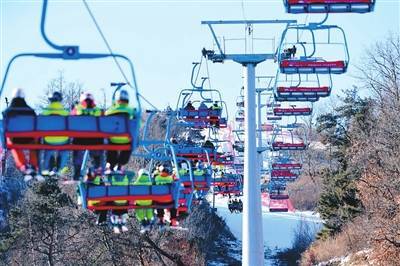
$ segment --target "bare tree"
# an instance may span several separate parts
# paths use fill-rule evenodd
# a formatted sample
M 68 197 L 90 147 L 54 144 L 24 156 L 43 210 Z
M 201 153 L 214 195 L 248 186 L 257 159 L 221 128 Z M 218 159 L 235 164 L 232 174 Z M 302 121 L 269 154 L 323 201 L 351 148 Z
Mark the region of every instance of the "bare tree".
M 66 108 L 72 108 L 77 101 L 79 101 L 79 97 L 83 90 L 83 84 L 77 81 L 73 82 L 67 81 L 65 78 L 63 71 L 59 71 L 58 76 L 50 80 L 47 85 L 44 91 L 44 95 L 40 99 L 39 104 L 36 106 L 40 109 L 43 109 L 48 103 L 48 95 L 56 91 L 61 92 L 63 96 L 63 103 Z

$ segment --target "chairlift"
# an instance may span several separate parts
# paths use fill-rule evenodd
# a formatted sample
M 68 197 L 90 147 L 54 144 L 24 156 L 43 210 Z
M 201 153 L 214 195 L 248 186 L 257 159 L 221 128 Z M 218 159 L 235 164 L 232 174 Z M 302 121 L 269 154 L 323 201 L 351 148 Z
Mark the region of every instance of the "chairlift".
M 279 200 L 289 199 L 289 196 L 285 190 L 285 189 L 282 190 L 278 188 L 274 188 L 269 190 L 269 197 L 270 199 Z
M 277 141 L 276 138 L 279 134 L 282 138 L 284 133 L 281 129 L 277 128 L 274 134 L 272 141 L 271 150 L 274 151 L 296 150 L 304 150 L 308 147 L 307 146 L 301 139 L 300 142 L 295 142 L 293 133 L 293 129 L 289 128 L 288 127 L 287 131 L 290 135 L 290 141 L 285 140 Z
M 277 116 L 306 116 L 311 115 L 312 111 L 313 110 L 309 107 L 299 107 L 293 106 L 289 108 L 274 108 L 273 111 L 274 115 Z
M 236 99 L 236 106 L 240 108 L 244 108 L 244 96 L 238 96 Z
M 343 29 L 335 25 L 324 25 L 321 23 L 311 23 L 307 25 L 289 25 L 283 32 L 277 56 L 281 73 L 292 74 L 310 74 L 314 73 L 319 74 L 341 74 L 346 72 L 349 62 L 349 54 L 346 37 Z M 343 55 L 329 60 L 326 56 L 332 54 L 336 55 L 340 53 L 334 51 L 335 46 L 343 50 Z M 317 32 L 327 32 L 327 38 L 325 41 L 319 40 L 317 41 L 315 36 Z M 336 38 L 331 32 L 339 34 L 337 42 L 331 40 Z M 307 32 L 311 34 L 308 40 L 305 36 Z M 300 55 L 296 56 L 297 50 L 301 50 Z M 291 36 L 295 40 L 290 40 Z
M 306 13 L 364 13 L 373 12 L 375 5 L 376 0 L 284 0 L 284 4 L 286 9 L 286 12 L 295 14 Z
M 229 173 L 225 173 L 223 176 L 215 177 L 213 178 L 212 183 L 212 184 L 214 188 L 213 190 L 215 195 L 240 195 L 242 192 L 242 187 L 243 179 L 242 175 L 238 174 Z
M 289 170 L 272 170 L 271 173 L 271 181 L 276 181 L 280 180 L 285 181 L 295 181 L 298 177 L 298 175 L 294 173 Z
M 178 120 L 185 122 L 187 126 L 201 129 L 213 127 L 218 128 L 227 128 L 227 105 L 222 99 L 221 93 L 217 90 L 213 89 L 204 89 L 204 83 L 207 78 L 203 78 L 202 84 L 199 86 L 195 86 L 194 73 L 199 63 L 194 63 L 191 80 L 192 85 L 192 89 L 185 89 L 181 91 L 178 98 L 177 107 L 176 106 Z M 215 95 L 216 99 L 213 98 Z
M 44 30 L 47 5 L 47 0 L 44 0 L 41 18 L 41 34 L 46 43 L 56 51 L 49 52 L 29 52 L 17 54 L 8 62 L 1 86 L 0 91 L 0 97 L 3 92 L 6 84 L 7 78 L 13 64 L 17 59 L 31 57 L 42 59 L 57 60 L 89 60 L 113 58 L 123 60 L 129 64 L 132 79 L 130 84 L 123 83 L 111 84 L 116 86 L 116 91 L 127 85 L 133 89 L 135 98 L 137 103 L 136 113 L 134 117 L 130 118 L 125 115 L 107 116 L 94 117 L 92 116 L 33 116 L 19 115 L 7 117 L 3 117 L 3 129 L 2 140 L 3 150 L 13 149 L 34 150 L 133 150 L 138 146 L 138 141 L 141 112 L 141 108 L 133 65 L 130 59 L 126 56 L 121 54 L 99 53 L 80 53 L 79 46 L 73 45 L 57 45 L 49 40 Z M 68 143 L 64 145 L 47 145 L 42 143 L 28 144 L 16 144 L 11 142 L 10 138 L 42 138 L 46 136 L 66 136 L 72 138 L 101 138 L 105 139 L 105 144 L 97 145 L 77 145 Z M 117 145 L 110 143 L 106 143 L 108 138 L 117 136 L 122 137 L 128 137 L 132 143 L 125 145 Z
M 270 199 L 269 202 L 269 211 L 272 212 L 288 212 L 289 209 L 288 204 L 288 200 L 282 199 Z
M 278 70 L 276 75 L 274 89 L 275 99 L 280 102 L 287 101 L 296 101 L 315 102 L 320 98 L 329 96 L 332 90 L 333 85 L 331 73 L 328 76 L 328 81 L 325 77 L 328 75 L 313 74 L 300 74 L 296 75 L 281 74 L 279 70 Z M 280 78 L 284 75 L 284 78 Z
M 290 162 L 286 163 L 280 162 L 274 162 L 276 163 L 272 163 L 272 169 L 275 170 L 301 170 L 302 168 L 302 164 L 300 163 Z
M 244 122 L 245 120 L 244 114 L 244 110 L 239 110 L 236 112 L 235 121 L 238 122 Z
M 179 204 L 179 199 L 183 192 L 183 188 L 181 185 L 180 177 L 178 171 L 176 180 L 173 183 L 161 185 L 137 185 L 133 183 L 132 176 L 128 186 L 108 184 L 105 181 L 100 184 L 94 184 L 91 182 L 81 182 L 79 185 L 79 196 L 81 197 L 82 207 L 93 211 L 100 210 L 122 210 L 144 208 L 163 208 L 177 208 Z M 166 162 L 171 164 L 171 166 L 178 165 L 176 157 L 172 147 L 167 146 L 164 148 L 160 148 L 149 153 L 134 154 L 135 156 L 144 158 L 150 160 L 149 167 L 149 173 L 151 173 L 155 167 L 156 162 Z M 148 206 L 140 206 L 136 204 L 135 200 L 153 200 L 152 205 Z M 125 200 L 126 204 L 122 206 L 114 206 L 113 201 Z M 96 202 L 96 204 L 88 204 L 91 202 Z M 122 177 L 125 175 L 121 173 Z

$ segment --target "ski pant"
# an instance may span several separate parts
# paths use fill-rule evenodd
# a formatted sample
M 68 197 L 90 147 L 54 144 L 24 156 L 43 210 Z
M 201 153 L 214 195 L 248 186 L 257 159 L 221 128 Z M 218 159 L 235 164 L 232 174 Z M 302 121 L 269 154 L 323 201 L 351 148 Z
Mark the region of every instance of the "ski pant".
M 154 213 L 153 209 L 151 208 L 138 208 L 140 209 L 136 209 L 135 212 L 136 217 L 139 222 L 143 221 L 145 219 L 149 220 L 149 221 L 153 219 Z M 136 203 L 137 206 L 150 206 L 152 205 L 152 201 L 150 200 L 137 200 Z
M 112 169 L 116 166 L 120 167 L 127 164 L 129 161 L 131 154 L 132 151 L 130 150 L 126 151 L 107 151 L 107 163 L 111 164 L 110 165 L 111 170 Z
M 177 215 L 177 209 L 175 208 L 171 208 L 170 210 L 169 208 L 170 214 L 170 218 L 172 219 L 176 219 Z M 165 213 L 164 209 L 157 209 L 157 217 L 161 219 L 162 218 L 163 218 Z
M 14 149 L 10 151 L 13 157 L 17 168 L 21 170 L 23 170 L 28 163 L 32 165 L 35 169 L 38 169 L 38 162 L 37 155 L 37 151 L 33 150 L 29 151 L 29 162 L 27 161 L 23 150 L 16 150 Z
M 98 223 L 103 223 L 107 221 L 107 210 L 101 210 L 93 212 L 97 215 L 98 215 Z
M 84 155 L 85 151 L 73 151 L 73 155 L 74 173 L 74 178 L 75 180 L 79 179 L 81 169 Z M 89 155 L 91 159 L 92 165 L 95 169 L 102 167 L 102 163 L 104 156 L 104 155 L 103 151 L 89 151 Z
M 135 212 L 136 217 L 139 222 L 140 222 L 146 219 L 149 221 L 151 221 L 153 219 L 154 213 L 153 209 L 136 209 Z
M 112 210 L 112 214 L 114 215 L 121 216 L 128 213 L 128 210 L 126 209 L 121 209 L 117 210 Z
M 27 151 L 29 152 L 29 160 L 27 160 L 25 155 L 24 150 L 21 150 L 11 149 L 11 153 L 15 163 L 16 167 L 20 170 L 25 170 L 25 166 L 29 163 L 31 165 L 37 170 L 38 168 L 38 152 L 34 150 Z M 8 139 L 7 138 L 7 143 L 11 144 L 15 142 Z M 31 141 L 31 143 L 36 143 L 33 141 Z M 17 142 L 19 141 L 14 141 Z
M 44 153 L 43 170 L 47 170 L 50 171 L 51 165 L 51 159 L 52 157 L 56 158 L 58 151 L 58 159 L 57 157 L 58 168 L 57 166 L 58 171 L 62 169 L 67 166 L 68 160 L 69 151 L 65 150 L 60 151 L 50 150 L 45 150 Z

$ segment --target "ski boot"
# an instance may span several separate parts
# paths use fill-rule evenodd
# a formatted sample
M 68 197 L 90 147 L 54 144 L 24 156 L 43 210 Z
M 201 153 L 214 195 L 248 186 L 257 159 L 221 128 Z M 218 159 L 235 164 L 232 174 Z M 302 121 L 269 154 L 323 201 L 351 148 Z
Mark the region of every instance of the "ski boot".
M 171 227 L 176 227 L 180 224 L 179 223 L 176 218 L 172 218 L 174 219 L 171 219 L 170 224 Z
M 119 220 L 118 216 L 114 215 L 112 215 L 111 218 L 111 222 L 113 230 L 114 233 L 116 234 L 120 234 L 120 229 L 118 220 Z
M 122 232 L 127 232 L 129 230 L 127 226 L 126 227 L 127 221 L 127 216 L 129 215 L 125 214 L 123 215 L 121 215 L 123 216 L 119 218 L 120 222 L 120 227 Z
M 151 226 L 150 222 L 146 219 L 145 218 L 142 222 L 141 220 L 141 228 L 140 233 L 144 234 L 145 233 L 150 231 L 151 230 Z
M 161 230 L 165 229 L 165 224 L 164 219 L 163 217 L 159 217 L 159 219 L 157 223 L 157 225 L 159 229 L 159 230 L 163 231 Z

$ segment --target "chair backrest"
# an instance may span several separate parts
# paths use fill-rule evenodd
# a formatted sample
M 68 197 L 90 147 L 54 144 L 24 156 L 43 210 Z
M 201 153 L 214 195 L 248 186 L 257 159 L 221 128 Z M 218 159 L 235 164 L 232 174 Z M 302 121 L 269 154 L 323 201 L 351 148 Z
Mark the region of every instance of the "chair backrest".
M 120 115 L 94 117 L 96 116 L 61 116 L 55 115 L 45 116 L 41 115 L 37 116 L 25 115 L 21 115 L 5 117 L 3 121 L 3 130 L 4 138 L 39 138 L 49 136 L 67 136 L 75 139 L 84 138 L 107 138 L 115 136 L 125 136 L 130 138 L 132 143 L 135 143 L 137 139 L 137 129 L 138 123 L 137 119 L 129 119 L 128 116 L 122 114 Z M 91 149 L 83 146 L 81 147 L 74 147 L 74 149 Z M 39 145 L 36 149 L 40 149 Z

